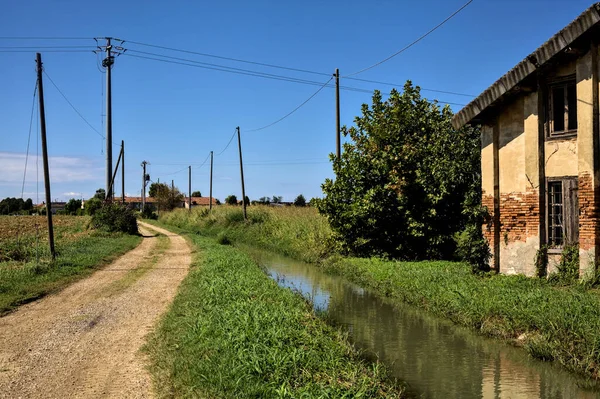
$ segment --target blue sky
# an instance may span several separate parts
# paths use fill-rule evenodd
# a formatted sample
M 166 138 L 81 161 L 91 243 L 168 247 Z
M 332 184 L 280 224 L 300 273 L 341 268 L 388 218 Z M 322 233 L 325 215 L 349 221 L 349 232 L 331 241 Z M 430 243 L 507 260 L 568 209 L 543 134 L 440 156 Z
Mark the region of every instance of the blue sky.
M 61 0 L 51 1 L 32 0 L 5 5 L 0 16 L 0 37 L 79 37 L 83 40 L 0 39 L 0 198 L 21 196 L 35 78 L 35 50 L 41 51 L 46 73 L 94 128 L 105 135 L 103 119 L 105 75 L 97 68 L 98 57 L 92 52 L 52 53 L 42 46 L 95 46 L 94 36 L 122 38 L 127 52 L 116 60 L 113 70 L 113 143 L 126 142 L 126 194 L 139 195 L 141 184 L 141 161 L 147 160 L 152 181 L 175 181 L 175 185 L 187 193 L 187 165 L 192 165 L 192 189 L 209 195 L 209 164 L 201 165 L 211 150 L 221 153 L 237 126 L 241 126 L 246 194 L 252 199 L 279 194 L 289 201 L 301 193 L 308 198 L 321 195 L 320 184 L 332 174 L 328 154 L 335 151 L 335 90 L 326 87 L 296 113 L 270 128 L 255 132 L 249 130 L 268 125 L 291 111 L 315 92 L 317 86 L 179 65 L 132 57 L 147 56 L 140 51 L 325 83 L 328 77 L 169 51 L 132 43 L 138 42 L 330 74 L 338 67 L 342 76 L 362 69 L 398 51 L 462 6 L 467 0 L 279 1 L 107 1 L 100 3 Z M 450 21 L 410 49 L 387 62 L 354 77 L 403 85 L 408 78 L 421 88 L 477 95 L 593 3 L 580 0 L 475 0 Z M 89 198 L 97 188 L 105 186 L 105 154 L 103 138 L 82 121 L 45 76 L 44 81 L 52 199 Z M 241 195 L 236 139 L 214 162 L 213 195 L 222 200 L 229 194 Z M 42 201 L 44 197 L 41 161 L 36 173 L 36 154 L 39 150 L 36 116 L 34 120 L 23 196 Z M 370 103 L 371 93 L 341 90 L 341 124 L 351 125 L 362 103 Z M 424 97 L 450 103 L 455 113 L 473 98 L 423 90 Z M 388 92 L 391 86 L 341 79 L 342 86 Z M 1 52 L 15 46 L 34 48 L 25 52 Z M 115 145 L 112 159 L 116 162 L 119 149 Z M 117 195 L 121 192 L 120 177 L 117 182 Z

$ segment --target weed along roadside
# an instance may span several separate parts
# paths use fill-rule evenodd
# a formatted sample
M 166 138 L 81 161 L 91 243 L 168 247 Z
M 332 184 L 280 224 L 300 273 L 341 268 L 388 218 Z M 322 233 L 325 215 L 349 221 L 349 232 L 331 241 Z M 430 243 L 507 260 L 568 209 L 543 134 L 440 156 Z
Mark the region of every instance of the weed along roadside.
M 63 288 L 75 281 L 87 276 L 99 268 L 109 263 L 121 255 L 136 247 L 142 240 L 142 236 L 107 230 L 102 228 L 89 229 L 90 218 L 86 216 L 59 216 L 55 218 L 56 247 L 58 255 L 53 261 L 47 248 L 47 236 L 44 232 L 45 222 L 44 217 L 30 216 L 1 216 L 0 221 L 0 261 L 0 315 L 10 311 L 21 305 Z
M 313 263 L 329 273 L 342 275 L 362 287 L 369 289 L 393 302 L 412 304 L 432 314 L 443 317 L 485 335 L 503 340 L 518 346 L 537 359 L 556 362 L 572 372 L 597 380 L 600 361 L 600 297 L 595 290 L 578 283 L 553 284 L 552 279 L 486 274 L 473 274 L 469 265 L 460 262 L 438 261 L 407 262 L 389 261 L 373 258 L 351 258 L 338 255 L 330 244 L 331 233 L 324 218 L 313 209 L 277 209 L 256 206 L 249 208 L 249 222 L 238 221 L 241 210 L 235 207 L 220 207 L 214 210 L 212 216 L 202 210 L 195 210 L 188 218 L 187 213 L 177 211 L 161 216 L 161 222 L 196 232 L 203 235 L 218 236 Z
M 187 238 L 196 250 L 192 263 L 192 269 L 182 284 L 171 307 L 149 339 L 146 350 L 151 360 L 151 371 L 159 395 L 175 397 L 212 397 L 235 398 L 276 397 L 402 397 L 402 387 L 387 380 L 385 368 L 380 365 L 365 362 L 340 331 L 329 326 L 314 314 L 310 305 L 300 296 L 279 287 L 245 254 L 231 246 L 218 244 L 214 239 L 188 233 Z

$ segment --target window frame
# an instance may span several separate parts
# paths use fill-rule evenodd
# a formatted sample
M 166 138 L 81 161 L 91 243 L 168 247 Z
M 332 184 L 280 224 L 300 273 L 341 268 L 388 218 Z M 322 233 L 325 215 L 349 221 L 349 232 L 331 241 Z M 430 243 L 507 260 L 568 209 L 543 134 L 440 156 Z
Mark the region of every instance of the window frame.
M 545 187 L 546 188 L 545 215 L 546 245 L 547 243 L 549 253 L 560 253 L 565 245 L 571 245 L 579 242 L 579 211 L 578 188 L 578 176 L 565 176 L 563 177 L 547 177 Z M 561 183 L 561 197 L 562 221 L 561 225 L 562 229 L 562 243 L 559 245 L 550 244 L 550 234 L 552 226 L 550 222 L 551 195 L 550 186 L 556 183 Z M 571 191 L 576 190 L 577 194 L 573 196 Z
M 573 129 L 568 129 L 569 119 L 569 103 L 568 88 L 572 85 L 575 89 L 575 106 L 577 109 L 577 86 L 576 78 L 575 74 L 559 78 L 548 83 L 547 98 L 547 112 L 546 137 L 549 139 L 563 138 L 572 137 L 577 135 L 578 119 L 577 122 L 577 127 Z M 563 88 L 564 104 L 563 117 L 564 129 L 559 131 L 554 131 L 554 89 Z M 574 115 L 578 115 L 576 111 Z

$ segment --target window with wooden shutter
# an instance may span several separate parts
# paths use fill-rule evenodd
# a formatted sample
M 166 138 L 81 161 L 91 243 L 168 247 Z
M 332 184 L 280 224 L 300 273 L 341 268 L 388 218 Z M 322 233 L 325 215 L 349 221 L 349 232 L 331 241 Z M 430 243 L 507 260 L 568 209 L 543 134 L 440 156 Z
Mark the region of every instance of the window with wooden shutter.
M 555 137 L 576 134 L 578 125 L 577 120 L 577 105 L 576 82 L 574 77 L 569 77 L 556 83 L 551 84 L 549 88 L 548 109 L 548 137 Z
M 579 217 L 578 194 L 578 182 L 577 177 L 565 177 L 563 178 L 549 178 L 547 182 L 546 222 L 547 234 L 547 243 L 550 248 L 561 248 L 565 245 L 577 244 L 579 240 Z

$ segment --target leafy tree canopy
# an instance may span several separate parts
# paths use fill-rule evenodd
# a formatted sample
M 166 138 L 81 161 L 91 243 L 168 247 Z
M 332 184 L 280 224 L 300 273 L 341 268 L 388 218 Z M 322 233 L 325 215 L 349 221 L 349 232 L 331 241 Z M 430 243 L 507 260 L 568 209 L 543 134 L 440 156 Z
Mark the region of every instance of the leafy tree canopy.
M 200 191 L 193 191 L 191 194 L 192 197 L 201 197 L 202 195 Z
M 274 195 L 272 198 L 271 202 L 276 203 L 281 203 L 283 199 L 283 197 L 282 196 L 278 196 Z
M 227 196 L 225 199 L 225 203 L 229 205 L 237 205 L 238 201 L 236 196 L 232 194 L 232 195 Z
M 157 206 L 159 210 L 171 210 L 175 208 L 180 203 L 184 200 L 184 196 L 177 187 L 170 188 L 172 187 L 165 183 L 151 183 L 149 191 L 149 196 L 154 198 Z
M 97 199 L 104 200 L 106 197 L 106 192 L 104 188 L 98 188 L 95 193 L 94 198 L 99 198 Z
M 345 143 L 340 160 L 331 155 L 336 179 L 326 179 L 322 186 L 325 198 L 316 201 L 318 210 L 327 217 L 341 247 L 350 253 L 362 256 L 378 255 L 408 259 L 437 259 L 453 257 L 456 247 L 453 236 L 481 216 L 479 131 L 468 126 L 456 131 L 451 124 L 452 112 L 448 106 L 443 108 L 421 97 L 420 90 L 408 81 L 402 94 L 394 89 L 386 101 L 382 100 L 381 92 L 375 91 L 371 106 L 362 105 L 362 115 L 355 118 L 355 126 L 341 130 L 352 141 Z
M 299 195 L 298 195 L 294 201 L 294 205 L 297 206 L 302 207 L 306 206 L 306 201 L 305 197 L 301 194 Z
M 4 215 L 20 213 L 24 210 L 26 214 L 33 209 L 33 203 L 31 199 L 24 200 L 21 198 L 14 198 L 8 197 L 0 201 L 0 215 Z
M 82 202 L 81 200 L 72 198 L 66 203 L 65 208 L 65 214 L 70 215 L 75 215 L 79 213 L 80 213 Z

